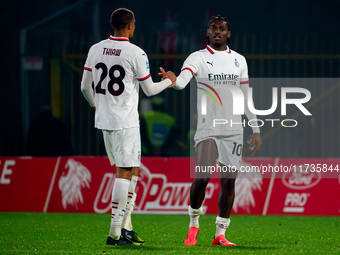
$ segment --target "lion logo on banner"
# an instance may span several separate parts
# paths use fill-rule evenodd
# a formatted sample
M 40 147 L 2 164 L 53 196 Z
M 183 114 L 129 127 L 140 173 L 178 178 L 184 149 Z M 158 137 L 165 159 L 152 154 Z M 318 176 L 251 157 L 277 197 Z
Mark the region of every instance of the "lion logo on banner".
M 250 213 L 250 206 L 255 207 L 256 203 L 253 194 L 253 190 L 257 190 L 261 191 L 263 189 L 261 187 L 263 182 L 261 173 L 253 172 L 239 172 L 237 176 L 236 182 L 235 185 L 235 198 L 233 208 L 236 214 L 239 207 L 248 213 Z M 244 161 L 241 165 L 245 165 Z
M 59 180 L 59 188 L 62 194 L 62 204 L 65 210 L 68 204 L 78 209 L 78 203 L 83 204 L 83 198 L 81 188 L 85 187 L 89 188 L 91 180 L 91 174 L 89 170 L 80 163 L 73 159 L 69 159 L 65 165 L 65 170 Z M 65 175 L 65 172 L 68 168 L 68 171 Z

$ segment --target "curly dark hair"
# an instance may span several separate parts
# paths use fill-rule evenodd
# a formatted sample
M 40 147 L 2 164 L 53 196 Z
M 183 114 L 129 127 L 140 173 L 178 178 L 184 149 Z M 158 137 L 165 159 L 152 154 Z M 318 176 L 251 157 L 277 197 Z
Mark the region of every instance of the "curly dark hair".
M 226 17 L 222 17 L 219 13 L 217 16 L 212 16 L 209 21 L 208 24 L 208 28 L 211 24 L 211 23 L 215 21 L 216 20 L 222 20 L 226 22 L 227 23 L 228 31 L 231 31 L 231 25 L 229 21 Z M 231 42 L 229 38 L 227 40 L 227 44 L 231 44 Z M 208 45 L 209 43 L 209 38 L 208 40 Z

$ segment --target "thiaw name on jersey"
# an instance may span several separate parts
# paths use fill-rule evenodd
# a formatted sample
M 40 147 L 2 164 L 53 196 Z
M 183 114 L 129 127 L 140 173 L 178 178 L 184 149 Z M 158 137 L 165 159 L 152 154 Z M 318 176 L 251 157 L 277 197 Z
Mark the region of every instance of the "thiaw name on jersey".
M 128 38 L 116 37 L 110 36 L 109 38 L 94 45 L 90 48 L 87 59 L 85 63 L 84 69 L 92 72 L 92 75 L 95 88 L 95 103 L 96 107 L 95 120 L 95 127 L 99 129 L 108 130 L 119 130 L 139 126 L 138 108 L 139 94 L 139 81 L 147 79 L 150 75 L 148 60 L 146 53 L 139 47 L 131 43 Z

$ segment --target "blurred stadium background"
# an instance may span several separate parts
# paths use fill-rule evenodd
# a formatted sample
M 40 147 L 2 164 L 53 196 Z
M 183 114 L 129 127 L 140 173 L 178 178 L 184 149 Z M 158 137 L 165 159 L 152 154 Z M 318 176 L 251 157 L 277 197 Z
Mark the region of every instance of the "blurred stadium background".
M 268 1 L 225 1 L 221 3 L 208 2 L 203 0 L 162 2 L 146 0 L 134 1 L 82 0 L 36 1 L 11 0 L 1 2 L 1 31 L 0 48 L 3 59 L 1 70 L 0 103 L 1 109 L 0 156 L 26 155 L 27 136 L 30 123 L 37 119 L 43 106 L 50 105 L 54 116 L 61 118 L 69 129 L 74 155 L 105 155 L 101 132 L 93 128 L 93 113 L 80 91 L 80 82 L 84 63 L 89 47 L 94 43 L 106 38 L 113 33 L 109 21 L 110 15 L 115 8 L 125 7 L 134 11 L 136 19 L 136 27 L 135 36 L 132 41 L 146 51 L 150 59 L 151 73 L 154 80 L 158 81 L 157 73 L 160 66 L 179 74 L 183 62 L 188 55 L 206 45 L 205 31 L 210 17 L 219 13 L 229 18 L 232 26 L 231 48 L 245 56 L 248 62 L 249 76 L 255 78 L 339 78 L 340 64 L 339 30 L 340 20 L 339 12 L 340 1 L 290 0 L 282 2 Z M 306 118 L 298 128 L 288 133 L 281 130 L 263 130 L 264 146 L 259 156 L 302 157 L 338 157 L 340 119 L 337 111 L 340 107 L 338 97 L 340 90 L 339 86 L 328 87 L 315 83 L 304 86 L 312 92 L 312 117 Z M 189 86 L 183 91 L 166 90 L 162 92 L 166 105 L 166 111 L 175 117 L 176 121 L 178 148 L 173 156 L 186 156 L 185 146 L 190 123 L 189 94 Z M 271 88 L 262 87 L 254 90 L 255 105 L 259 108 L 270 103 Z M 149 106 L 142 91 L 140 95 L 143 102 L 140 106 Z

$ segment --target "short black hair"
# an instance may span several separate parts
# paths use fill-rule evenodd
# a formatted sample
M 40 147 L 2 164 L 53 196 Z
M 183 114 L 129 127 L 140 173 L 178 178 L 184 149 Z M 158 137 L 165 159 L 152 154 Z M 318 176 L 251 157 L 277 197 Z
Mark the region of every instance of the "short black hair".
M 130 23 L 134 20 L 134 14 L 131 10 L 124 8 L 118 8 L 120 9 L 116 9 L 111 15 L 110 22 L 112 26 L 113 30 L 114 29 L 120 30 L 123 29 Z
M 212 23 L 216 20 L 222 20 L 226 22 L 228 29 L 228 31 L 231 31 L 231 25 L 228 19 L 229 18 L 223 17 L 219 14 L 216 16 L 212 16 L 209 21 L 208 24 L 208 28 L 210 27 L 211 23 Z M 231 44 L 231 42 L 229 38 L 227 38 L 227 44 Z

